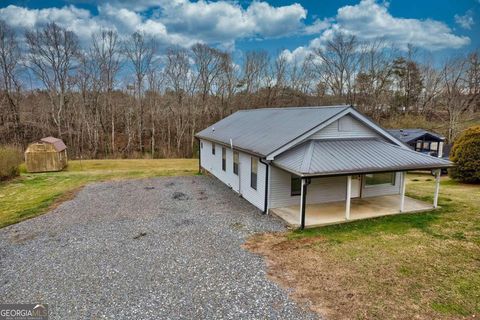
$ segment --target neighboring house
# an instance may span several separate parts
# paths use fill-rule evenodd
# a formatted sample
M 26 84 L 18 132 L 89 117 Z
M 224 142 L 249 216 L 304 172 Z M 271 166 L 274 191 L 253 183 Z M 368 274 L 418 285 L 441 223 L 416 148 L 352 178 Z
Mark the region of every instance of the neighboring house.
M 198 133 L 201 167 L 222 181 L 259 209 L 276 214 L 292 225 L 303 227 L 327 224 L 393 213 L 431 209 L 431 205 L 405 196 L 405 171 L 410 170 L 438 169 L 452 166 L 451 162 L 410 150 L 405 144 L 351 106 L 330 106 L 328 107 L 272 108 L 238 111 Z M 437 174 L 433 207 L 437 207 L 439 183 L 439 174 Z
M 388 132 L 401 141 L 406 144 L 411 148 L 416 151 L 429 154 L 436 157 L 442 158 L 444 154 L 444 147 L 445 137 L 429 131 L 422 129 L 389 129 Z

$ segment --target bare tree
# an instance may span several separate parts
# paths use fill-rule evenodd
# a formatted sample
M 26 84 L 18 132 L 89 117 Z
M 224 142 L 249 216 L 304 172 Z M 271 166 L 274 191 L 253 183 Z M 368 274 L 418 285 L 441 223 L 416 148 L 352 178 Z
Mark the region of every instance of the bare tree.
M 0 56 L 1 90 L 2 100 L 6 100 L 6 103 L 8 112 L 5 113 L 6 119 L 0 118 L 0 123 L 11 121 L 13 122 L 13 141 L 18 144 L 22 143 L 22 133 L 20 120 L 19 101 L 21 97 L 20 91 L 21 89 L 20 83 L 18 75 L 19 69 L 19 61 L 21 61 L 21 52 L 19 48 L 15 33 L 11 27 L 6 24 L 4 20 L 0 20 Z
M 269 60 L 268 53 L 265 51 L 250 51 L 245 54 L 245 60 L 243 68 L 243 78 L 241 83 L 245 88 L 245 93 L 252 93 L 258 91 L 262 84 L 265 79 L 267 73 Z
M 388 94 L 391 83 L 391 77 L 393 72 L 392 65 L 391 49 L 386 47 L 385 42 L 380 39 L 364 44 L 361 49 L 360 64 L 360 69 L 357 74 L 356 79 L 356 99 L 358 106 L 365 112 L 369 112 L 375 119 L 379 120 L 380 114 L 384 107 L 388 106 Z
M 31 69 L 47 90 L 51 104 L 51 115 L 54 122 L 57 127 L 58 137 L 62 136 L 63 115 L 68 102 L 68 96 L 70 87 L 72 83 L 72 72 L 75 68 L 76 64 L 76 57 L 79 51 L 78 39 L 74 33 L 63 28 L 54 23 L 49 23 L 44 28 L 26 32 L 26 40 L 29 50 L 28 57 Z
M 97 79 L 100 89 L 104 96 L 104 107 L 110 115 L 110 148 L 113 156 L 115 156 L 116 151 L 115 144 L 115 132 L 116 105 L 112 101 L 112 93 L 114 89 L 117 74 L 120 68 L 120 47 L 117 32 L 112 30 L 101 30 L 98 34 L 94 34 L 92 38 L 92 53 L 91 55 L 95 65 L 95 67 L 98 72 Z
M 469 83 L 468 78 L 469 60 L 464 58 L 458 58 L 456 59 L 451 59 L 444 63 L 441 71 L 443 90 L 441 98 L 442 103 L 448 115 L 448 133 L 447 137 L 448 141 L 452 141 L 458 133 L 459 129 L 458 127 L 462 116 L 471 108 L 476 104 L 479 98 L 479 94 L 469 94 Z
M 357 51 L 358 45 L 356 37 L 352 35 L 345 35 L 341 33 L 337 33 L 332 40 L 326 42 L 325 48 L 315 48 L 314 53 L 316 59 L 312 60 L 319 76 L 322 81 L 331 91 L 333 95 L 341 98 L 345 98 L 349 103 L 353 103 L 354 99 L 354 79 L 357 69 L 359 59 L 359 55 Z
M 224 57 L 224 53 L 216 49 L 212 48 L 206 45 L 198 43 L 192 47 L 193 58 L 197 69 L 196 71 L 197 77 L 198 89 L 201 95 L 202 101 L 205 102 L 207 97 L 211 92 L 214 82 L 218 76 L 222 69 L 222 64 Z
M 172 48 L 167 51 L 167 62 L 164 71 L 166 84 L 172 91 L 175 100 L 167 105 L 169 111 L 172 116 L 175 132 L 175 146 L 177 154 L 181 152 L 182 142 L 187 132 L 188 126 L 196 126 L 190 122 L 197 120 L 189 116 L 189 109 L 184 100 L 193 93 L 195 89 L 195 82 L 196 77 L 193 76 L 189 60 L 189 53 L 184 49 Z M 168 123 L 169 133 L 170 131 L 170 123 Z
M 236 67 L 233 62 L 230 54 L 224 53 L 222 56 L 220 67 L 220 71 L 218 75 L 215 80 L 214 86 L 216 87 L 216 95 L 220 98 L 219 111 L 219 117 L 223 118 L 225 114 L 230 112 L 231 104 L 233 98 L 236 92 L 238 81 L 238 76 Z
M 144 81 L 152 65 L 152 61 L 156 51 L 155 43 L 152 39 L 148 39 L 142 32 L 134 32 L 124 45 L 124 52 L 127 58 L 133 67 L 135 75 L 135 90 L 138 114 L 137 118 L 138 124 L 139 150 L 142 154 L 144 149 L 143 142 L 144 120 L 144 107 L 143 98 L 145 82 Z

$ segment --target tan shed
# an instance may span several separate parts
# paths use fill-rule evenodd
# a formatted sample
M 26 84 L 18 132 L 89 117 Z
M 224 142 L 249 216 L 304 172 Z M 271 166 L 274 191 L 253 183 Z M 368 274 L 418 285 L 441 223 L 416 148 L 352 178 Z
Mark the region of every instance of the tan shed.
M 67 148 L 63 141 L 60 139 L 52 137 L 46 137 L 37 142 L 30 144 L 25 153 L 25 157 L 26 167 L 28 172 L 38 172 L 61 171 L 67 164 Z

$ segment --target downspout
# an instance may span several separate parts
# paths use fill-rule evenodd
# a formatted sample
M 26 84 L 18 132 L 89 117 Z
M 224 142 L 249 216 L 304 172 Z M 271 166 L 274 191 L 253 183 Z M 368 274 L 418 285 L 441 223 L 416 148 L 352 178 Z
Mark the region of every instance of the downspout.
M 198 142 L 198 174 L 201 174 L 202 172 L 201 167 L 202 169 L 201 164 L 201 143 L 202 143 L 200 139 L 198 138 L 196 138 Z
M 264 205 L 264 209 L 263 214 L 266 214 L 268 209 L 268 196 L 269 178 L 269 165 L 266 161 L 265 163 L 262 158 L 259 158 L 259 161 L 263 164 L 264 164 L 266 168 L 265 181 L 265 186 Z
M 304 230 L 305 226 L 306 205 L 307 186 L 311 183 L 311 179 L 309 178 L 302 178 L 302 191 L 301 195 L 302 199 L 301 198 L 302 203 L 301 208 L 301 217 L 300 230 Z

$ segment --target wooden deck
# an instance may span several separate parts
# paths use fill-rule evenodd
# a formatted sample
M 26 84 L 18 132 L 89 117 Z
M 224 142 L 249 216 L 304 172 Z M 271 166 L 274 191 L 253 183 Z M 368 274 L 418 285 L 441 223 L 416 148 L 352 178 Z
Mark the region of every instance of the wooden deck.
M 306 208 L 305 223 L 305 227 L 308 228 L 333 224 L 344 223 L 350 221 L 403 213 L 424 211 L 433 209 L 433 205 L 425 202 L 408 197 L 405 197 L 404 211 L 400 213 L 400 195 L 389 195 L 383 196 L 351 199 L 351 211 L 349 220 L 345 220 L 345 201 L 314 204 L 307 204 Z M 297 228 L 300 224 L 300 205 L 270 209 L 271 213 L 281 218 L 291 226 Z

